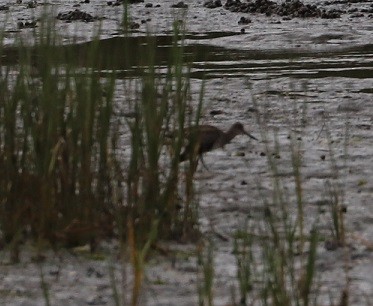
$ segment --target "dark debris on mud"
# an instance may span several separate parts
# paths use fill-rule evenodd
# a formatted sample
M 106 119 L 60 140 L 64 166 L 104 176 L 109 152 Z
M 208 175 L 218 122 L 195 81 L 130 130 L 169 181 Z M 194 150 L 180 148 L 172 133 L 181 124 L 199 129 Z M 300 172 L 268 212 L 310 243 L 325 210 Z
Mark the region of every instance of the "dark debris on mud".
M 76 21 L 78 20 L 86 22 L 92 22 L 99 19 L 98 17 L 85 12 L 78 9 L 72 11 L 62 12 L 58 13 L 57 18 L 57 19 L 65 21 Z
M 30 28 L 34 28 L 37 27 L 37 21 L 35 20 L 31 20 L 33 21 L 28 21 L 22 22 L 24 21 L 19 21 L 17 24 L 18 29 Z
M 223 7 L 231 12 L 246 13 L 254 14 L 255 13 L 265 14 L 267 16 L 277 15 L 286 18 L 318 18 L 331 19 L 340 18 L 342 14 L 351 13 L 355 13 L 350 17 L 364 17 L 364 13 L 373 13 L 373 9 L 365 9 L 360 11 L 352 12 L 334 8 L 328 9 L 318 6 L 315 4 L 305 4 L 299 0 L 287 0 L 279 4 L 270 0 L 249 0 L 245 1 L 241 0 L 227 0 L 223 6 L 221 0 L 209 0 L 204 3 L 204 7 L 212 9 L 224 6 Z M 339 4 L 344 4 L 366 2 L 368 0 L 338 0 L 334 1 L 325 2 L 326 5 Z
M 115 1 L 107 1 L 107 5 L 110 6 L 118 6 L 123 5 L 124 0 L 117 0 Z M 145 1 L 143 0 L 128 0 L 128 4 L 142 3 Z
M 342 11 L 337 10 L 333 9 L 328 10 L 320 8 L 314 4 L 305 4 L 299 0 L 290 0 L 283 2 L 279 4 L 270 0 L 259 0 L 244 2 L 239 1 L 241 0 L 227 0 L 224 6 L 224 8 L 232 12 L 247 13 L 259 13 L 264 14 L 268 16 L 275 15 L 282 16 L 306 18 L 310 18 L 315 17 L 331 19 L 334 18 L 340 18 Z
M 0 5 L 0 11 L 8 11 L 9 10 L 9 6 L 7 5 Z

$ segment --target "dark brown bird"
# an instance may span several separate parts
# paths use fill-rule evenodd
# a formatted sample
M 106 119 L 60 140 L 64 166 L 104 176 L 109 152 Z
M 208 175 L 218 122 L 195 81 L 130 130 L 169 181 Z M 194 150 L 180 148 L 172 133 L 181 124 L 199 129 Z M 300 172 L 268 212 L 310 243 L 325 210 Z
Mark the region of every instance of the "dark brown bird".
M 235 136 L 243 134 L 248 136 L 253 139 L 259 140 L 253 136 L 246 131 L 241 123 L 237 122 L 238 123 L 233 124 L 227 132 L 224 132 L 218 128 L 214 126 L 208 125 L 200 125 L 190 129 L 186 133 L 187 137 L 196 137 L 193 140 L 195 144 L 194 148 L 195 152 L 203 163 L 202 154 L 213 150 L 222 147 L 231 141 Z M 193 151 L 191 145 L 192 144 L 188 144 L 180 155 L 179 161 L 182 162 L 188 159 Z

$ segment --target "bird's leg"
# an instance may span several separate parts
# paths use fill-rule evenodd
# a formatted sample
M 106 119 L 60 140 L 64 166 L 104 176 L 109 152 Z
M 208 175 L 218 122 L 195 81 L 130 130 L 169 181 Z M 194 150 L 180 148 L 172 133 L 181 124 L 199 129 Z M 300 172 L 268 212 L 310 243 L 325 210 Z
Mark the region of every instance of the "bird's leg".
M 198 165 L 199 158 L 194 158 L 191 162 L 190 166 L 192 170 L 193 174 L 194 175 L 197 169 Z
M 204 168 L 208 171 L 210 170 L 208 168 L 204 161 L 203 156 L 203 154 L 201 154 L 199 159 L 200 159 Z

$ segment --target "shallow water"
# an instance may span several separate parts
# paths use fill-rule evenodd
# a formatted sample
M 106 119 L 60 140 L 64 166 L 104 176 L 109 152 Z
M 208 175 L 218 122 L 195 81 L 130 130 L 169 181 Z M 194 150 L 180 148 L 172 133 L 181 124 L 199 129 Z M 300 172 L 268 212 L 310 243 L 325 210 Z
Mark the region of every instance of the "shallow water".
M 150 18 L 135 31 L 130 39 L 123 38 L 120 24 L 123 12 L 122 7 L 108 7 L 105 1 L 96 1 L 81 5 L 79 9 L 105 17 L 102 21 L 102 39 L 100 46 L 103 55 L 104 69 L 116 69 L 120 78 L 134 76 L 142 60 L 134 54 L 141 54 L 147 29 L 157 35 L 158 49 L 155 62 L 160 69 L 166 65 L 172 40 L 171 29 L 173 20 L 186 17 L 186 60 L 192 64 L 192 96 L 197 99 L 202 81 L 205 80 L 204 110 L 202 121 L 227 129 L 233 122 L 240 121 L 255 135 L 260 138 L 264 128 L 256 122 L 257 113 L 266 120 L 266 132 L 270 148 L 274 148 L 273 134 L 277 135 L 280 146 L 278 165 L 285 186 L 291 191 L 294 185 L 290 170 L 290 133 L 295 132 L 301 139 L 302 167 L 307 229 L 318 219 L 320 231 L 328 233 L 331 221 L 329 213 L 319 214 L 320 205 L 327 197 L 325 186 L 327 181 L 337 182 L 344 192 L 344 203 L 347 207 L 346 219 L 349 245 L 351 289 L 350 305 L 367 305 L 368 300 L 373 298 L 373 258 L 372 249 L 373 225 L 373 133 L 373 23 L 371 17 L 352 18 L 349 12 L 337 20 L 313 19 L 294 19 L 287 21 L 275 16 L 249 15 L 253 23 L 243 26 L 236 23 L 243 14 L 228 12 L 222 8 L 210 9 L 203 8 L 203 1 L 183 1 L 189 4 L 189 10 L 171 9 L 170 5 L 178 1 L 159 1 L 161 8 L 145 8 L 144 3 L 131 5 L 133 20 L 138 22 Z M 234 283 L 236 270 L 232 247 L 232 236 L 248 216 L 252 221 L 263 216 L 263 193 L 271 193 L 272 177 L 267 165 L 263 140 L 258 143 L 239 137 L 223 149 L 206 154 L 205 161 L 210 169 L 197 172 L 197 183 L 201 196 L 201 227 L 206 232 L 212 225 L 217 233 L 229 241 L 216 239 L 215 263 L 216 267 L 216 305 L 227 305 L 230 301 L 230 285 Z M 148 279 L 149 293 L 146 300 L 148 305 L 196 305 L 195 264 L 193 260 L 177 260 L 175 267 L 169 259 L 149 263 Z M 66 256 L 67 266 L 62 270 L 65 277 L 54 283 L 52 297 L 57 305 L 83 305 L 93 297 L 102 296 L 109 306 L 111 301 L 110 280 L 108 273 L 102 278 L 93 279 L 86 274 L 89 265 L 97 265 L 101 272 L 106 270 L 105 263 L 79 262 Z M 329 293 L 336 301 L 345 284 L 343 270 L 345 262 L 343 250 L 328 251 L 320 244 L 318 266 L 320 274 L 322 305 L 328 305 Z M 7 268 L 0 284 L 3 293 L 14 285 L 23 294 L 7 296 L 7 303 L 37 305 L 42 299 L 38 284 L 39 278 L 32 278 L 36 269 L 30 262 L 22 267 Z M 34 9 L 26 9 L 24 4 L 11 4 L 5 28 L 5 45 L 14 43 L 17 32 L 26 38 L 33 29 L 17 29 L 17 21 L 37 18 L 44 8 L 53 8 L 56 12 L 72 10 L 77 1 L 50 1 L 48 5 L 38 6 Z M 77 56 L 83 54 L 99 21 L 93 23 L 56 21 L 66 45 L 77 35 L 79 43 L 74 46 Z M 335 179 L 332 171 L 326 130 L 331 132 L 333 150 L 339 170 L 339 177 Z M 339 4 L 334 6 L 344 9 L 369 8 L 373 1 L 363 3 Z M 129 61 L 121 59 L 121 49 L 125 43 L 130 45 L 134 55 Z M 4 50 L 3 63 L 13 63 L 12 49 Z M 77 280 L 86 293 L 71 291 L 69 284 Z M 45 267 L 50 273 L 56 264 L 52 261 Z M 128 146 L 128 135 L 122 135 L 123 144 Z M 297 211 L 290 196 L 289 205 L 291 210 Z M 23 275 L 30 275 L 29 282 L 20 281 Z M 0 23 L 6 16 L 5 12 L 0 12 Z M 123 92 L 118 91 L 117 100 L 121 101 Z M 346 157 L 346 134 L 348 138 Z M 48 280 L 53 281 L 52 273 Z M 218 111 L 215 116 L 211 111 Z

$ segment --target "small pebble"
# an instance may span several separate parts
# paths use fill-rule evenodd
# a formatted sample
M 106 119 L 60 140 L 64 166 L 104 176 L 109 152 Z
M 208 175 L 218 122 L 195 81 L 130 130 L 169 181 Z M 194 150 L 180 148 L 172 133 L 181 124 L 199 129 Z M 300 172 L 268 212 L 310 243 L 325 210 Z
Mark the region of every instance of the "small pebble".
M 333 251 L 340 247 L 341 247 L 341 243 L 338 241 L 334 239 L 335 240 L 326 240 L 324 245 L 326 250 L 331 251 Z
M 172 8 L 188 8 L 188 5 L 186 4 L 182 1 L 181 1 L 176 4 L 171 5 Z
M 36 8 L 37 4 L 36 1 L 30 1 L 26 3 L 26 7 L 29 8 Z
M 351 14 L 350 17 L 351 18 L 357 18 L 364 17 L 364 14 L 362 13 L 353 13 L 355 14 Z
M 59 268 L 53 268 L 49 271 L 49 275 L 53 276 L 58 277 L 60 272 Z
M 277 159 L 280 159 L 281 158 L 279 154 L 277 153 L 272 153 L 272 156 Z
M 249 18 L 245 17 L 241 17 L 239 21 L 238 22 L 239 25 L 242 25 L 251 23 L 251 20 Z
M 210 110 L 210 115 L 215 116 L 216 115 L 220 115 L 224 113 L 222 110 L 212 110 L 211 112 Z
M 248 110 L 248 112 L 250 112 L 254 113 L 258 111 L 257 108 L 253 107 L 249 107 Z

